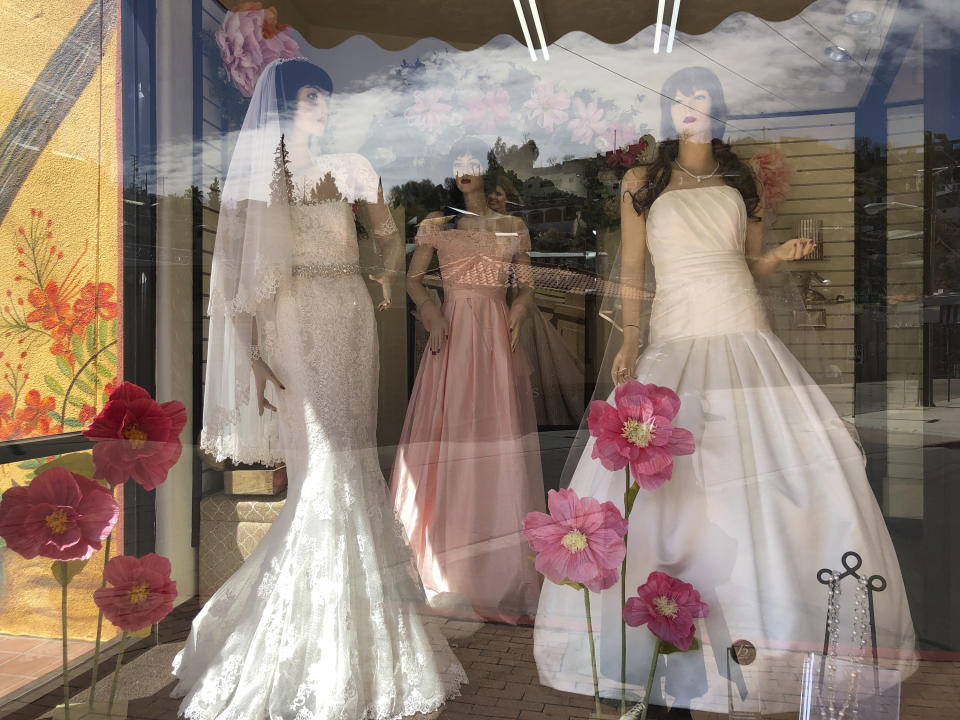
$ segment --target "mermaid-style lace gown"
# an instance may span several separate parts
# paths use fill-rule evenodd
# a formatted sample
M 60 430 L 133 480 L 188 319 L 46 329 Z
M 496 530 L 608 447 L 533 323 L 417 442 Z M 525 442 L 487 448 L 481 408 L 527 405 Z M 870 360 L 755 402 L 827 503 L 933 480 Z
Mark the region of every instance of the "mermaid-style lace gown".
M 353 212 L 345 201 L 291 207 L 295 235 L 293 276 L 283 281 L 277 296 L 276 328 L 264 328 L 272 367 L 287 387 L 277 397 L 281 439 L 289 482 L 286 505 L 252 555 L 203 607 L 173 668 L 179 683 L 173 694 L 185 696 L 179 713 L 193 720 L 339 720 L 392 719 L 436 709 L 466 681 L 465 673 L 436 626 L 422 621 L 416 610 L 425 601 L 387 494 L 376 451 L 378 356 L 372 301 L 357 268 L 358 249 Z
M 744 258 L 746 211 L 738 190 L 724 185 L 669 191 L 657 199 L 647 216 L 647 242 L 656 270 L 657 293 L 651 310 L 650 343 L 637 362 L 637 379 L 674 389 L 683 403 L 674 423 L 694 433 L 696 453 L 676 459 L 673 479 L 654 492 L 641 491 L 631 513 L 628 540 L 627 594 L 632 596 L 652 571 L 660 570 L 694 585 L 711 608 L 709 618 L 697 621 L 697 636 L 706 642 L 704 650 L 670 655 L 660 660 L 651 695 L 653 703 L 728 712 L 727 650 L 735 640 L 746 639 L 759 649 L 756 666 L 733 678 L 734 695 L 745 689 L 752 707 L 774 712 L 792 709 L 800 694 L 799 674 L 783 676 L 783 662 L 799 672 L 803 651 L 823 649 L 828 589 L 816 580 L 820 568 L 841 569 L 841 555 L 852 549 L 863 556 L 863 571 L 886 577 L 887 589 L 875 595 L 878 647 L 891 651 L 913 651 L 914 633 L 897 556 L 864 472 L 863 456 L 825 395 L 769 327 L 765 311 Z M 550 686 L 591 695 L 592 683 L 582 594 L 547 582 L 542 589 L 535 630 L 535 653 L 541 680 Z M 617 584 L 591 603 L 603 695 L 620 697 L 620 592 Z M 591 456 L 594 439 L 589 441 L 569 486 L 578 494 L 623 506 L 624 473 L 607 471 Z M 628 628 L 627 678 L 630 697 L 641 699 L 653 651 L 653 634 L 645 627 Z M 840 646 L 849 646 L 855 582 L 849 582 L 842 603 Z

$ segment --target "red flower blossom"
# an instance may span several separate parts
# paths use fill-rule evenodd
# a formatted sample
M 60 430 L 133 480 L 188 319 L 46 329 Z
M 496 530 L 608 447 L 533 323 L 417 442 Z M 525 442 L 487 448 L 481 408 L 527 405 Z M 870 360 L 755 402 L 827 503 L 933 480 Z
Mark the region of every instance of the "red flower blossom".
M 179 400 L 161 404 L 154 401 L 146 390 L 132 383 L 124 382 L 112 394 L 102 410 L 83 434 L 96 443 L 93 450 L 93 458 L 96 468 L 94 478 L 105 479 L 113 488 L 131 477 L 147 490 L 152 490 L 164 481 L 170 468 L 175 464 L 181 453 L 180 433 L 187 421 L 185 406 Z
M 73 310 L 75 318 L 74 331 L 80 334 L 82 327 L 86 327 L 98 317 L 107 320 L 115 318 L 117 314 L 117 303 L 109 301 L 115 290 L 110 283 L 99 283 L 87 282 L 80 291 L 80 295 L 74 303 Z
M 652 633 L 661 641 L 670 643 L 684 651 L 690 648 L 695 632 L 694 618 L 706 618 L 710 610 L 706 603 L 701 602 L 699 592 L 691 585 L 661 572 L 651 572 L 646 583 L 638 588 L 638 596 L 629 598 L 626 602 L 623 614 L 624 620 L 628 625 L 635 627 L 646 624 Z
M 533 550 L 537 552 L 536 569 L 556 584 L 568 580 L 580 583 L 596 593 L 617 583 L 618 569 L 624 558 L 626 550 L 623 538 L 629 526 L 612 502 L 599 503 L 594 497 L 579 498 L 572 489 L 550 490 L 548 497 L 549 515 L 538 512 L 528 513 L 524 519 L 523 532 Z
M 49 411 L 56 409 L 56 402 L 53 396 L 42 397 L 37 389 L 31 389 L 24 398 L 25 406 L 16 412 L 16 418 L 24 435 L 37 434 L 48 434 L 50 427 L 50 420 Z
M 159 622 L 170 613 L 177 595 L 177 584 L 170 579 L 171 565 L 167 558 L 151 553 L 140 558 L 117 556 L 110 560 L 104 568 L 103 577 L 111 587 L 98 588 L 94 593 L 94 601 L 107 619 L 122 631 L 134 632 Z
M 594 401 L 591 405 L 588 423 L 590 433 L 597 438 L 591 457 L 598 458 L 606 469 L 613 471 L 620 470 L 629 464 L 632 477 L 643 489 L 654 490 L 670 479 L 673 469 L 673 456 L 692 454 L 695 448 L 692 434 L 688 430 L 674 427 L 672 421 L 680 407 L 680 399 L 671 389 L 651 384 L 647 385 L 631 379 L 615 389 L 615 407 L 604 401 Z
M 61 467 L 53 467 L 38 475 L 26 486 L 13 487 L 4 492 L 0 504 L 0 533 L 8 547 L 27 559 L 31 559 L 39 555 L 54 560 L 69 561 L 86 559 L 99 549 L 112 530 L 119 516 L 119 507 L 108 490 L 98 483 Z
M 42 291 L 38 288 L 32 288 L 27 295 L 27 299 L 36 309 L 27 315 L 27 322 L 39 322 L 42 328 L 49 331 L 67 319 L 70 309 L 69 303 L 59 297 L 60 290 L 56 282 L 50 280 Z
M 787 163 L 787 157 L 782 153 L 775 150 L 768 150 L 754 154 L 747 162 L 753 170 L 762 187 L 763 198 L 765 206 L 774 209 L 782 203 L 790 187 L 790 179 L 792 175 L 792 169 Z

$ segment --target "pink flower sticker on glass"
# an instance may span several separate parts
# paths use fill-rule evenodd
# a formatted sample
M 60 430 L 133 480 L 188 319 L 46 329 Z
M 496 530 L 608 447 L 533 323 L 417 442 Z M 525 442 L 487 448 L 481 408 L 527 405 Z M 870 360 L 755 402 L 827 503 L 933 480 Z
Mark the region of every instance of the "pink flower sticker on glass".
M 103 542 L 110 534 L 119 517 L 119 507 L 108 490 L 98 483 L 63 467 L 54 466 L 37 475 L 28 485 L 8 488 L 0 500 L 0 535 L 10 549 L 28 559 L 38 556 L 60 561 L 86 560 L 101 548 Z
M 694 637 L 695 631 L 694 618 L 706 618 L 709 613 L 709 606 L 700 600 L 700 594 L 693 586 L 658 570 L 650 574 L 646 583 L 638 588 L 638 596 L 627 599 L 623 614 L 625 622 L 632 627 L 647 625 L 649 630 L 660 640 L 672 644 L 682 651 L 689 650 Z
M 549 514 L 532 511 L 524 518 L 523 533 L 531 547 L 537 553 L 536 570 L 552 581 L 559 584 L 569 580 L 583 585 L 593 592 L 599 592 L 614 585 L 619 577 L 618 569 L 625 556 L 626 550 L 623 538 L 627 534 L 628 524 L 614 504 L 610 502 L 601 503 L 592 497 L 579 498 L 572 489 L 550 490 L 548 497 Z
M 596 439 L 591 457 L 599 460 L 606 470 L 619 471 L 629 464 L 633 480 L 644 490 L 654 490 L 669 480 L 673 471 L 674 457 L 693 453 L 695 449 L 693 435 L 686 429 L 675 427 L 672 422 L 680 408 L 680 398 L 669 388 L 631 380 L 615 388 L 615 407 L 604 401 L 595 401 L 591 404 L 588 424 L 590 432 Z
M 548 131 L 553 131 L 556 126 L 566 121 L 569 116 L 567 111 L 571 102 L 570 96 L 562 91 L 558 91 L 553 83 L 542 83 L 535 88 L 531 98 L 523 104 L 529 119 L 535 120 L 540 127 Z
M 107 619 L 122 631 L 136 632 L 150 625 L 156 624 L 170 613 L 177 595 L 177 582 L 170 580 L 171 564 L 167 558 L 152 553 L 139 558 L 120 556 L 112 558 L 104 568 L 103 577 L 111 587 L 98 588 L 94 594 L 94 601 Z

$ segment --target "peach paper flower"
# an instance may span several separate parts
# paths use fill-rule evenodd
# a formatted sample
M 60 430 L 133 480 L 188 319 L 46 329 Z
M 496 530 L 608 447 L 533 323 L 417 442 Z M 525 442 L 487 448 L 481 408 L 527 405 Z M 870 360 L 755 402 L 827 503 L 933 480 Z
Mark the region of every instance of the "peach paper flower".
M 69 471 L 65 467 L 54 466 L 37 475 L 27 486 L 16 486 L 5 491 L 0 502 L 0 533 L 9 548 L 29 560 L 38 556 L 60 561 L 85 560 L 101 548 L 102 543 L 110 534 L 119 516 L 119 507 L 108 490 L 95 481 Z
M 167 558 L 151 553 L 140 558 L 117 556 L 110 560 L 104 568 L 103 577 L 111 587 L 98 588 L 94 593 L 94 601 L 105 617 L 119 629 L 129 632 L 135 632 L 159 622 L 170 613 L 177 595 L 177 582 L 170 580 L 171 564 Z

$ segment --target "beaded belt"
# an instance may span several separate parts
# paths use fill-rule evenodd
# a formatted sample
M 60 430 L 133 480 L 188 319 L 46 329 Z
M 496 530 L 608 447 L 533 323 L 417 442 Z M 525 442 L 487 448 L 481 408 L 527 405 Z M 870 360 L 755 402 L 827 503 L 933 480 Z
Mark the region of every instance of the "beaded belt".
M 341 263 L 339 264 L 318 264 L 296 265 L 292 267 L 292 273 L 294 277 L 307 278 L 328 278 L 349 275 L 360 275 L 361 269 L 357 263 Z

